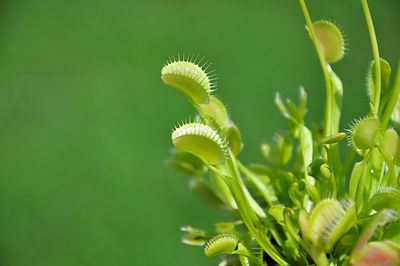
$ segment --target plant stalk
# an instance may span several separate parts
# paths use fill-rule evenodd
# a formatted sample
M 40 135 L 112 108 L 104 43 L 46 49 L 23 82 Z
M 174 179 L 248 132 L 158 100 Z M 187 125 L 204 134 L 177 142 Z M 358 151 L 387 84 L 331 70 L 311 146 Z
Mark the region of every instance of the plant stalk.
M 376 82 L 375 86 L 374 107 L 374 108 L 377 112 L 379 109 L 380 102 L 381 86 L 381 69 L 379 52 L 377 40 L 373 23 L 368 5 L 367 0 L 361 0 L 362 5 L 370 36 L 373 55 L 374 60 L 375 64 L 375 78 Z
M 311 40 L 313 41 L 324 75 L 326 86 L 326 98 L 325 121 L 325 137 L 330 136 L 331 132 L 332 111 L 333 91 L 332 93 L 331 80 L 329 74 L 328 65 L 324 57 L 318 40 L 313 26 L 311 18 L 304 0 L 299 0 L 300 5 L 302 9 L 309 31 Z

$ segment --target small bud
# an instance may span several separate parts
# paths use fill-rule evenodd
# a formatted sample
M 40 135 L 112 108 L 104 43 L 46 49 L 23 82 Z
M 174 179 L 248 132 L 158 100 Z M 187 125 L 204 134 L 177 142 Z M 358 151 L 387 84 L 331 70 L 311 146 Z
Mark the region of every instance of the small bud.
M 346 133 L 342 132 L 335 134 L 331 136 L 326 137 L 321 140 L 321 144 L 325 145 L 328 144 L 333 144 L 341 141 L 342 140 L 347 136 Z
M 333 63 L 338 61 L 343 58 L 345 49 L 345 43 L 341 32 L 337 26 L 331 22 L 326 20 L 322 20 L 313 23 L 314 29 L 325 59 L 329 63 Z
M 261 147 L 261 152 L 264 158 L 268 161 L 270 160 L 271 152 L 271 147 L 270 145 L 266 143 L 262 143 L 260 149 Z
M 285 166 L 290 160 L 292 157 L 293 148 L 293 144 L 291 139 L 289 136 L 285 135 L 279 135 L 277 138 L 277 143 L 279 151 L 280 163 L 281 166 Z
M 329 166 L 325 163 L 320 166 L 320 171 L 323 177 L 328 178 L 326 179 L 330 179 L 332 176 L 331 170 L 330 170 Z
M 284 104 L 280 95 L 279 92 L 276 92 L 275 97 L 275 103 L 278 108 L 278 109 L 282 114 L 285 118 L 290 119 L 292 119 L 293 118 L 289 112 Z
M 306 107 L 307 103 L 307 94 L 304 88 L 304 87 L 301 86 L 300 89 L 300 101 L 299 110 L 301 117 L 305 118 L 303 117 L 305 116 L 307 111 Z
M 383 165 L 384 158 L 383 158 L 382 154 L 376 146 L 372 151 L 371 153 L 370 160 L 372 168 L 371 170 L 372 170 L 378 175 L 379 175 L 382 169 Z
M 313 160 L 311 164 L 309 165 L 307 169 L 308 175 L 309 175 L 315 178 L 319 179 L 323 177 L 321 173 L 321 166 L 326 162 L 322 159 L 315 159 L 317 160 Z
M 298 185 L 298 190 L 300 191 L 304 191 L 306 188 L 306 183 L 304 179 L 300 180 L 300 181 Z

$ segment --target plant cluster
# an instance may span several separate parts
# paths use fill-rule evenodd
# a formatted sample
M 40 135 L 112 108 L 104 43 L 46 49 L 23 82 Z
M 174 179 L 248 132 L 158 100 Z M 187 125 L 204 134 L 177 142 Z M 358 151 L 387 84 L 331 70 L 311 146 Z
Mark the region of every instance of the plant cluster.
M 222 265 L 400 265 L 400 174 L 400 141 L 397 131 L 400 121 L 400 66 L 391 84 L 391 67 L 387 61 L 379 57 L 379 50 L 367 1 L 361 0 L 371 40 L 373 55 L 367 78 L 367 91 L 370 99 L 369 113 L 354 122 L 346 133 L 339 128 L 341 114 L 343 87 L 340 79 L 330 65 L 340 60 L 345 54 L 345 42 L 339 28 L 333 23 L 325 20 L 312 22 L 304 0 L 298 0 L 307 24 L 306 29 L 315 47 L 324 74 L 326 89 L 325 119 L 322 127 L 310 129 L 304 121 L 307 109 L 307 93 L 300 87 L 300 99 L 297 105 L 289 99 L 284 102 L 277 93 L 275 102 L 279 110 L 287 120 L 287 133 L 276 136 L 273 144 L 262 143 L 261 151 L 266 160 L 265 164 L 246 166 L 237 158 L 243 146 L 239 129 L 231 119 L 222 101 L 214 96 L 215 78 L 201 62 L 188 58 L 171 59 L 162 69 L 161 76 L 164 83 L 181 91 L 193 105 L 197 113 L 195 120 L 180 124 L 173 130 L 172 141 L 174 148 L 168 161 L 170 165 L 190 175 L 189 186 L 198 196 L 219 210 L 232 213 L 233 221 L 216 223 L 215 234 L 190 227 L 181 227 L 185 233 L 181 241 L 190 245 L 205 245 L 204 252 L 208 257 L 220 256 Z M 346 136 L 350 147 L 344 147 Z

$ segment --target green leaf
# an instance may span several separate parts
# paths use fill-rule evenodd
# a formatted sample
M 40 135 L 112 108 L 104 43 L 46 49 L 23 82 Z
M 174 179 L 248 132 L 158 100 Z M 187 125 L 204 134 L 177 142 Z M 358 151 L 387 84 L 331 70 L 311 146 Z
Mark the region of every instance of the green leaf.
M 268 213 L 270 215 L 274 217 L 274 218 L 277 222 L 278 223 L 282 225 L 284 220 L 283 212 L 285 208 L 283 205 L 277 205 L 269 208 Z
M 391 240 L 395 242 L 400 244 L 400 221 L 396 221 L 389 225 L 385 230 L 383 234 L 383 239 Z
M 386 60 L 381 58 L 380 60 L 381 68 L 381 82 L 382 92 L 385 93 L 389 93 L 390 85 L 391 68 L 389 64 Z M 374 102 L 375 94 L 376 79 L 375 74 L 376 76 L 375 69 L 375 62 L 373 59 L 370 64 L 367 76 L 367 91 L 371 102 Z
M 217 98 L 213 96 L 210 96 L 210 102 L 206 104 L 199 104 L 199 105 L 211 118 L 215 120 L 216 123 L 220 126 L 224 126 L 228 121 L 228 113 L 225 106 L 222 102 L 222 101 Z
M 240 220 L 241 221 L 231 222 L 221 222 L 216 224 L 216 229 L 214 230 L 218 233 L 234 233 L 236 231 L 235 228 L 236 225 L 240 225 L 244 223 Z
M 185 227 L 181 227 L 181 231 L 185 232 L 187 233 L 183 235 L 181 239 L 182 243 L 189 245 L 197 246 L 201 246 L 211 239 L 211 235 L 207 232 L 206 231 L 197 229 L 190 226 L 183 226 Z
M 234 199 L 232 194 L 227 185 L 224 181 L 221 176 L 220 176 L 215 173 L 210 173 L 209 179 L 210 181 L 210 185 L 212 189 L 218 196 L 221 199 L 229 206 L 233 209 L 237 209 L 237 205 Z M 219 170 L 223 172 L 226 171 L 222 165 L 218 166 Z
M 299 112 L 302 118 L 303 120 L 305 116 L 307 111 L 306 107 L 307 103 L 307 94 L 304 88 L 301 85 L 300 90 L 300 99 Z
M 277 105 L 278 109 L 282 114 L 285 118 L 289 119 L 289 120 L 294 122 L 297 123 L 297 121 L 290 113 L 285 106 L 279 93 L 278 91 L 275 95 L 275 104 Z
M 203 162 L 196 156 L 188 152 L 182 151 L 180 151 L 174 148 L 171 152 L 171 154 L 170 158 L 166 161 L 167 165 L 176 169 L 182 171 L 191 176 L 199 178 L 200 177 L 204 176 L 207 171 L 207 168 Z
M 280 135 L 279 135 L 276 140 L 277 142 L 279 153 L 279 166 L 282 167 L 286 165 L 290 160 L 292 156 L 293 146 L 293 145 L 292 141 L 290 137 L 285 135 L 284 136 Z
M 218 210 L 229 211 L 230 209 L 214 192 L 206 182 L 201 179 L 195 179 L 193 178 L 189 180 L 189 186 L 192 191 L 201 199 L 208 204 L 218 209 Z
M 347 137 L 346 133 L 341 132 L 330 136 L 328 136 L 326 137 L 321 140 L 321 144 L 325 145 L 328 144 L 333 144 L 339 142 L 345 138 Z
M 383 149 L 389 156 L 392 160 L 396 153 L 398 143 L 398 136 L 396 131 L 392 128 L 390 129 L 389 129 L 385 132 L 384 139 Z
M 306 127 L 303 124 L 300 128 L 300 138 L 301 150 L 302 152 L 304 165 L 305 169 L 308 169 L 308 166 L 311 164 L 313 156 L 313 148 L 311 131 Z
M 303 118 L 300 113 L 300 111 L 294 103 L 289 99 L 287 99 L 286 102 L 289 109 L 294 118 L 300 123 L 302 123 Z

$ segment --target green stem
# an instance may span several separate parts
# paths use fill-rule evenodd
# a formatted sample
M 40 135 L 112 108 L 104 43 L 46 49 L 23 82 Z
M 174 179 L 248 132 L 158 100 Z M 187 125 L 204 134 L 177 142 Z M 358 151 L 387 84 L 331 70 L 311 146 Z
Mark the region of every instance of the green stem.
M 375 77 L 376 81 L 375 88 L 374 104 L 374 108 L 377 112 L 379 109 L 380 102 L 381 86 L 381 68 L 379 52 L 378 45 L 375 32 L 374 27 L 371 16 L 367 1 L 368 0 L 361 0 L 362 5 L 367 24 L 371 41 L 372 50 L 375 64 Z
M 356 154 L 356 151 L 354 149 L 350 149 L 347 153 L 347 154 L 343 163 L 342 174 L 344 176 L 346 176 L 347 172 L 349 169 L 353 161 Z
M 311 40 L 313 41 L 324 75 L 326 86 L 326 98 L 325 121 L 325 137 L 329 136 L 331 135 L 332 107 L 333 95 L 331 85 L 331 81 L 329 76 L 328 65 L 324 57 L 318 40 L 307 8 L 304 0 L 299 0 L 299 2 L 303 12 L 310 34 Z
M 387 93 L 385 93 L 380 103 L 380 108 L 379 106 L 378 114 L 376 114 L 380 117 L 381 117 L 384 107 L 387 102 L 389 98 L 390 95 L 391 97 L 391 94 Z
M 246 257 L 255 264 L 263 266 L 263 264 L 250 252 L 248 250 L 243 244 L 239 242 L 237 250 L 232 253 L 234 254 L 241 255 Z
M 358 182 L 358 186 L 357 186 L 355 202 L 358 214 L 361 210 L 360 206 L 361 207 L 363 195 L 364 193 L 366 180 L 368 175 L 368 168 L 369 170 L 368 164 L 368 160 L 370 156 L 370 150 L 364 155 L 363 162 L 364 166 L 363 171 Z
M 322 251 L 316 248 L 311 248 L 310 253 L 309 253 L 312 258 L 316 264 L 316 265 L 321 266 L 328 266 L 329 264 L 329 262 L 327 258 L 325 253 Z
M 291 221 L 290 216 L 293 212 L 294 211 L 289 208 L 285 208 L 284 211 L 284 220 L 287 227 L 288 231 L 293 239 L 308 253 L 316 264 L 316 265 L 321 266 L 325 266 L 329 265 L 329 263 L 325 253 L 314 248 L 310 248 L 304 241 L 297 233 Z
M 237 161 L 239 168 L 242 173 L 248 177 L 248 178 L 258 190 L 261 194 L 268 204 L 269 206 L 273 206 L 277 204 L 278 204 L 278 202 L 273 190 L 270 190 L 257 176 L 246 167 L 239 161 Z
M 382 125 L 381 127 L 383 132 L 387 129 L 390 118 L 399 98 L 400 92 L 400 60 L 399 63 L 396 75 L 395 82 L 393 87 L 391 96 L 382 118 Z
M 387 153 L 385 152 L 380 144 L 377 145 L 377 146 L 384 159 L 384 160 L 388 167 L 388 177 L 387 184 L 390 186 L 395 186 L 397 181 L 396 178 L 394 169 L 394 165 L 393 161 Z
M 232 193 L 235 198 L 240 213 L 246 226 L 255 239 L 267 254 L 273 259 L 280 265 L 289 265 L 286 261 L 276 249 L 272 244 L 265 234 L 258 219 L 258 218 L 252 209 L 246 197 L 245 197 L 243 189 L 241 187 L 241 183 L 242 183 L 236 163 L 234 155 L 230 151 L 229 158 L 225 161 L 228 167 L 232 178 L 225 178 L 228 186 L 231 190 Z
M 334 179 L 335 179 L 335 187 L 337 192 L 342 193 L 345 191 L 345 177 L 344 179 L 343 173 L 340 155 L 339 147 L 338 143 L 334 143 L 336 144 L 332 144 L 329 148 L 331 151 L 332 155 L 331 157 L 332 159 L 330 163 L 332 163 Z

